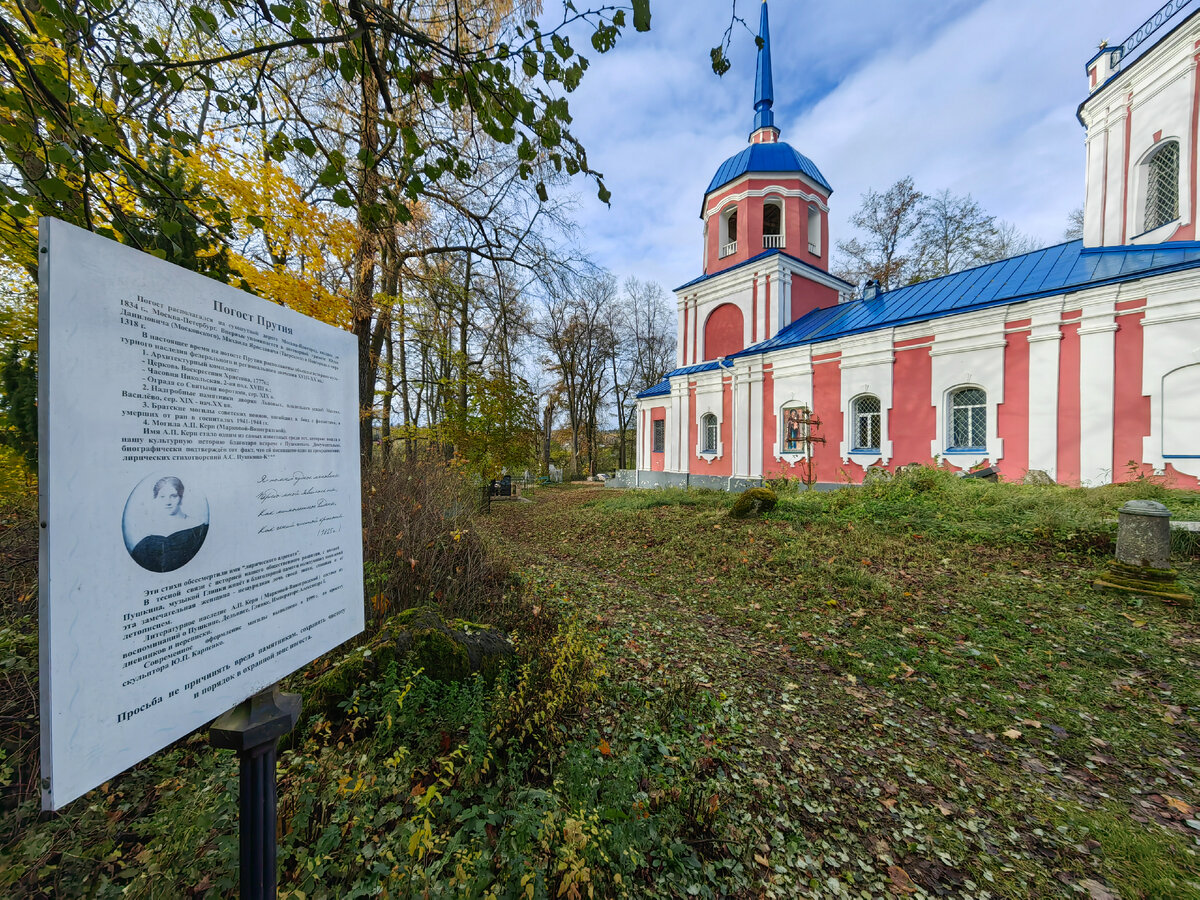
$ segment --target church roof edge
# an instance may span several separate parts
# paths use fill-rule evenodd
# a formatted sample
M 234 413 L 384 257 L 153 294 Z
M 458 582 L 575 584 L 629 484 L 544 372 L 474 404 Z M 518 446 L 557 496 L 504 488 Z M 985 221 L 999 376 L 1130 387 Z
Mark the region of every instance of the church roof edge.
M 854 285 L 824 270 L 779 249 L 768 249 L 741 262 L 716 272 L 699 276 L 675 288 L 675 292 L 681 291 L 720 276 L 773 256 L 781 256 L 793 263 L 803 268 L 820 274 L 823 280 L 831 279 L 839 282 L 852 290 Z
M 1175 24 L 1145 47 L 1137 46 L 1134 52 L 1128 53 L 1123 57 L 1119 66 L 1102 84 L 1095 87 L 1077 107 L 1076 117 L 1080 124 L 1086 126 L 1083 117 L 1083 110 L 1089 103 L 1105 91 L 1108 86 L 1149 57 L 1154 49 L 1168 40 L 1187 25 L 1200 14 L 1200 8 L 1193 8 L 1184 15 L 1179 15 Z M 1197 0 L 1188 0 L 1162 23 L 1167 24 Z M 1138 32 L 1155 22 L 1152 16 L 1143 26 L 1119 46 L 1123 49 Z M 1087 62 L 1085 69 L 1101 54 L 1115 48 L 1105 47 Z M 1168 3 L 1158 12 L 1161 13 L 1172 4 Z M 1151 32 L 1158 30 L 1158 25 Z
M 1096 248 L 1084 248 L 1080 239 L 889 291 L 871 300 L 859 300 L 813 311 L 785 327 L 773 337 L 736 353 L 734 357 L 764 353 L 903 325 L 914 324 L 956 314 L 981 310 L 1200 266 L 1200 241 Z

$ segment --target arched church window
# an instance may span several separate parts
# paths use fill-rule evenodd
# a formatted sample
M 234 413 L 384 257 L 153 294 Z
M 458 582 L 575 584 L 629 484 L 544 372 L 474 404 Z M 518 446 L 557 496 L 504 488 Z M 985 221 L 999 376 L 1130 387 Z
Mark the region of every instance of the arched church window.
M 1179 218 L 1179 145 L 1177 141 L 1166 141 L 1146 159 L 1146 201 L 1144 215 L 1143 231 L 1150 231 Z
M 950 419 L 949 450 L 978 450 L 986 447 L 987 413 L 986 392 L 978 388 L 969 387 L 956 390 L 950 395 Z
M 803 453 L 805 448 L 805 440 L 807 429 L 808 410 L 806 406 L 798 405 L 782 408 L 783 451 L 789 453 Z
M 702 453 L 716 453 L 718 441 L 718 424 L 716 416 L 710 413 L 704 415 L 701 420 L 702 436 Z
M 783 246 L 782 224 L 782 208 L 778 201 L 767 200 L 763 208 L 763 248 L 768 249 L 779 248 Z
M 852 430 L 852 450 L 857 451 L 878 451 L 881 445 L 881 404 L 878 397 L 871 395 L 864 395 L 855 399 L 852 404 L 851 424 Z
M 820 256 L 821 250 L 821 222 L 820 211 L 814 204 L 808 207 L 807 225 L 808 223 L 808 238 L 809 252 L 814 255 Z
M 724 257 L 735 253 L 737 249 L 738 233 L 738 219 L 737 208 L 734 207 L 722 213 L 721 232 L 721 243 L 720 256 Z

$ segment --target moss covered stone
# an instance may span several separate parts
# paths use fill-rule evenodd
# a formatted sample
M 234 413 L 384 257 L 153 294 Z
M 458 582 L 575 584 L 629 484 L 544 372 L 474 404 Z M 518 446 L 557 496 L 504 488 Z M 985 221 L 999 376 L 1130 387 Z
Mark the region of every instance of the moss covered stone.
M 422 669 L 429 678 L 443 682 L 463 680 L 471 673 L 469 656 L 464 645 L 448 629 L 444 628 L 428 628 L 412 630 L 410 651 L 413 665 Z
M 775 507 L 777 500 L 775 492 L 768 488 L 760 487 L 747 490 L 738 496 L 729 512 L 731 516 L 739 519 L 770 511 Z
M 453 620 L 448 625 L 435 607 L 423 606 L 405 610 L 390 618 L 366 644 L 352 650 L 314 679 L 307 693 L 306 711 L 331 716 L 337 714 L 341 703 L 351 696 L 356 688 L 377 678 L 394 661 L 408 657 L 414 668 L 422 668 L 426 676 L 439 681 L 459 681 L 477 671 L 491 677 L 498 670 L 503 660 L 513 654 L 513 648 L 506 637 L 481 625 Z
M 1181 606 L 1189 607 L 1193 606 L 1193 597 L 1182 589 L 1177 580 L 1177 571 L 1173 569 L 1163 569 L 1130 565 L 1114 560 L 1105 572 L 1093 583 L 1097 586 L 1116 589 L 1128 592 L 1153 596 L 1172 601 Z
M 317 677 L 308 690 L 304 706 L 304 715 L 319 713 L 328 717 L 337 713 L 340 704 L 352 695 L 357 685 L 371 681 L 379 667 L 378 659 L 369 646 L 357 648 L 348 653 Z

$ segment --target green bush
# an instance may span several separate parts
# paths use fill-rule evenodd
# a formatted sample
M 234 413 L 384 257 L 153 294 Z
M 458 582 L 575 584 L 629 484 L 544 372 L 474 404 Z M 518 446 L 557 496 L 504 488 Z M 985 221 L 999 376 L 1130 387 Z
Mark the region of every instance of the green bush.
M 365 531 L 364 568 L 369 624 L 379 625 L 395 613 L 411 607 L 434 604 L 449 618 L 480 619 L 506 591 L 510 580 L 510 569 L 489 555 L 475 523 L 479 492 L 460 471 L 436 456 L 422 456 L 410 462 L 394 460 L 389 468 L 372 470 L 364 484 L 363 523 Z
M 739 519 L 746 518 L 752 515 L 768 512 L 775 508 L 777 501 L 777 497 L 774 491 L 764 486 L 747 490 L 738 496 L 730 511 L 731 517 Z

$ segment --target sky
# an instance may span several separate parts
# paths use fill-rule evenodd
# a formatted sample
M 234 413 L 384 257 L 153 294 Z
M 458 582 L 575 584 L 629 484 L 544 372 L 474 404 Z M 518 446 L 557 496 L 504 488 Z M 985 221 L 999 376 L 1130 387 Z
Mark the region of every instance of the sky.
M 1075 114 L 1088 89 L 1084 66 L 1103 40 L 1118 44 L 1158 10 L 1162 0 L 773 0 L 769 5 L 776 121 L 783 140 L 814 161 L 832 187 L 830 232 L 833 242 L 852 236 L 849 220 L 867 189 L 882 189 L 911 174 L 919 190 L 970 193 L 987 211 L 1048 245 L 1060 241 L 1070 212 L 1084 201 L 1084 131 Z M 595 260 L 621 278 L 632 275 L 674 289 L 702 272 L 701 211 L 704 190 L 722 161 L 745 147 L 752 124 L 759 0 L 651 0 L 652 28 L 647 34 L 628 31 L 609 54 L 586 53 L 592 63 L 579 89 L 569 96 L 574 131 L 613 194 L 610 208 L 599 202 L 592 187 L 577 179 L 580 244 Z M 721 79 L 711 72 L 709 49 L 720 42 L 734 8 L 753 31 L 735 22 L 730 50 L 731 70 Z

